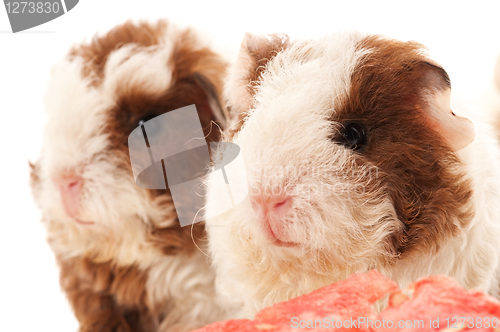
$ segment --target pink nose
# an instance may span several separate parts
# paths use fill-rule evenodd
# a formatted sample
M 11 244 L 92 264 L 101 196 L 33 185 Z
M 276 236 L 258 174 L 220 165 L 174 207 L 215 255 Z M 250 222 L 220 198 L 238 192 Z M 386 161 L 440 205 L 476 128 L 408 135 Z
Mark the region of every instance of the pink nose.
M 84 182 L 82 178 L 73 174 L 68 176 L 64 176 L 58 177 L 55 181 L 59 190 L 64 209 L 68 216 L 75 218 L 77 217 L 80 209 L 80 194 L 83 187 Z
M 263 215 L 269 214 L 276 217 L 281 217 L 285 215 L 291 207 L 292 203 L 292 198 L 287 196 L 262 196 L 250 196 L 250 200 L 252 205 L 253 210 L 258 214 Z

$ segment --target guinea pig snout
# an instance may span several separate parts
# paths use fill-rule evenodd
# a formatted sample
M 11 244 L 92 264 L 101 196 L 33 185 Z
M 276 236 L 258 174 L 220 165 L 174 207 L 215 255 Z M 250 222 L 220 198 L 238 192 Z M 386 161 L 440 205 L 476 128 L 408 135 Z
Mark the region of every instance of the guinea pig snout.
M 274 219 L 278 219 L 284 217 L 290 209 L 292 205 L 292 198 L 288 196 L 280 195 L 250 195 L 250 200 L 252 207 L 256 214 L 263 217 L 268 216 Z
M 73 173 L 74 174 L 67 174 L 59 176 L 54 178 L 54 181 L 58 189 L 60 194 L 61 200 L 65 213 L 70 217 L 79 223 L 85 225 L 93 224 L 93 222 L 81 220 L 79 216 L 81 208 L 81 195 L 84 184 L 84 179 L 81 177 Z

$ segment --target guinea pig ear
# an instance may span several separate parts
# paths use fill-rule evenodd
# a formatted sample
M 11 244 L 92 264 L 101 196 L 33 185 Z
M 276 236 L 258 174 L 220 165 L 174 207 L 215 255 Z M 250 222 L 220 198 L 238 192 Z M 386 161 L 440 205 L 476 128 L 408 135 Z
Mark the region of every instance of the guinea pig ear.
M 223 129 L 227 129 L 227 120 L 228 116 L 226 108 L 222 98 L 222 84 L 216 84 L 201 72 L 197 72 L 193 74 L 193 78 L 196 83 L 203 91 L 206 96 L 208 106 L 216 121 Z
M 233 66 L 226 85 L 226 97 L 231 107 L 231 113 L 236 115 L 246 112 L 251 108 L 254 95 L 262 74 L 268 62 L 276 56 L 280 52 L 287 48 L 290 44 L 290 40 L 287 35 L 281 34 L 257 35 L 246 33 L 243 39 L 238 56 Z
M 471 120 L 454 112 L 450 105 L 451 86 L 449 77 L 445 70 L 438 65 L 429 61 L 422 61 L 411 70 L 419 74 L 420 96 L 423 103 L 419 106 L 422 110 L 426 118 L 426 124 L 442 136 L 454 152 L 457 151 L 469 145 L 474 140 L 475 136 L 474 126 Z

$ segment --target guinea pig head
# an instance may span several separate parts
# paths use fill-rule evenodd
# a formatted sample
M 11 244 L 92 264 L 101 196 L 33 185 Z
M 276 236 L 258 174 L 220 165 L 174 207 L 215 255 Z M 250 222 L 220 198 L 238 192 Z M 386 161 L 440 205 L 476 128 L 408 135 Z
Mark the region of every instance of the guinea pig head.
M 348 32 L 333 35 L 313 41 L 291 41 L 285 36 L 245 36 L 238 61 L 230 75 L 226 92 L 233 119 L 225 139 L 239 145 L 245 162 L 249 198 L 220 217 L 208 222 L 222 227 L 208 227 L 214 253 L 220 245 L 237 257 L 240 264 L 256 267 L 267 261 L 269 270 L 277 269 L 284 273 L 294 271 L 295 267 L 325 275 L 337 274 L 346 278 L 353 271 L 390 264 L 418 252 L 433 253 L 446 241 L 467 226 L 473 215 L 472 191 L 461 160 L 456 153 L 474 140 L 474 128 L 471 121 L 454 113 L 450 106 L 450 81 L 446 72 L 426 56 L 423 45 Z M 219 184 L 209 181 L 208 210 L 215 203 Z
M 139 124 L 166 112 L 192 104 L 196 105 L 204 132 L 209 140 L 217 140 L 220 131 L 215 123 L 224 124 L 223 108 L 218 97 L 221 93 L 225 62 L 197 37 L 194 31 L 177 27 L 164 21 L 153 24 L 128 22 L 93 40 L 73 47 L 69 54 L 52 68 L 51 80 L 44 100 L 47 117 L 40 160 L 32 166 L 32 184 L 35 200 L 42 210 L 52 244 L 73 249 L 74 254 L 87 250 L 99 251 L 99 238 L 109 238 L 121 233 L 120 241 L 127 241 L 127 236 L 123 236 L 123 229 L 129 229 L 131 234 L 142 234 L 143 227 L 150 227 L 152 237 L 171 234 L 162 250 L 173 252 L 183 249 L 185 242 L 191 242 L 189 230 L 181 231 L 169 191 L 143 189 L 135 184 L 129 159 L 128 136 Z M 167 228 L 177 229 L 167 234 L 159 230 Z

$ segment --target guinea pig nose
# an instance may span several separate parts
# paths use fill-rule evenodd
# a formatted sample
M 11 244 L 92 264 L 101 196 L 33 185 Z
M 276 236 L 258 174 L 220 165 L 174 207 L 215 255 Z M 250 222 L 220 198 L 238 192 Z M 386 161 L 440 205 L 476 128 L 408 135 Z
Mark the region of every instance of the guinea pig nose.
M 71 196 L 79 195 L 81 189 L 83 185 L 83 179 L 80 177 L 74 176 L 70 176 L 72 177 L 66 177 L 59 179 L 58 183 L 59 185 L 60 190 L 66 195 L 73 195 Z
M 292 204 L 292 198 L 287 196 L 250 196 L 250 200 L 253 210 L 258 214 L 263 215 L 270 214 L 277 217 L 283 216 L 287 213 L 290 208 Z
M 84 181 L 81 177 L 74 175 L 70 175 L 68 176 L 62 176 L 55 179 L 55 181 L 59 190 L 64 209 L 67 214 L 71 217 L 75 218 L 78 214 L 78 210 L 80 209 L 80 194 L 83 187 Z

